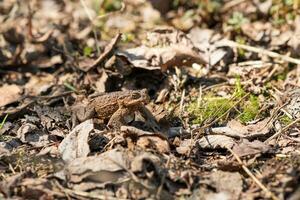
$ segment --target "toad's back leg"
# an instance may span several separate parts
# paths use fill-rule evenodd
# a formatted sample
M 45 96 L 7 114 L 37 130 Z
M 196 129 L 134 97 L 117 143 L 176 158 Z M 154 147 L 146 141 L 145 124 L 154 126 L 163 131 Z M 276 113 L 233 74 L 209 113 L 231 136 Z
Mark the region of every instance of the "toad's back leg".
M 115 129 L 119 129 L 121 126 L 126 125 L 134 119 L 134 111 L 132 109 L 125 107 L 121 107 L 111 116 L 108 123 L 108 127 Z

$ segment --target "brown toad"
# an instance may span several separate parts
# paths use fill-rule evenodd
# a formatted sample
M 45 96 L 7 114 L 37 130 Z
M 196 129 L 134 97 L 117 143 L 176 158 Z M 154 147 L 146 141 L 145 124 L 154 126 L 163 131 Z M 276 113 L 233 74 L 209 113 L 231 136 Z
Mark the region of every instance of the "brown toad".
M 73 127 L 78 121 L 81 122 L 95 117 L 105 121 L 108 120 L 107 126 L 114 128 L 119 128 L 123 125 L 127 125 L 131 121 L 134 119 L 134 113 L 138 110 L 141 114 L 153 128 L 155 130 L 159 129 L 157 124 L 153 116 L 149 110 L 143 105 L 149 102 L 149 97 L 145 88 L 141 90 L 137 90 L 119 91 L 115 92 L 107 93 L 97 96 L 89 101 L 86 105 L 77 105 L 73 107 L 73 115 L 72 117 Z

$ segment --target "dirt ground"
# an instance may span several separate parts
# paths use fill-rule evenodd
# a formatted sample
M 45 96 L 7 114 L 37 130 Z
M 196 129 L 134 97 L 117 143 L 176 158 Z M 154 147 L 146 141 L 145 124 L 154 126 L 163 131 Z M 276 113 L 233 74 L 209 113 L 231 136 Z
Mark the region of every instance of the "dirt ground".
M 0 199 L 151 199 L 230 200 L 247 199 L 300 200 L 300 0 L 87 0 L 2 0 L 0 6 Z

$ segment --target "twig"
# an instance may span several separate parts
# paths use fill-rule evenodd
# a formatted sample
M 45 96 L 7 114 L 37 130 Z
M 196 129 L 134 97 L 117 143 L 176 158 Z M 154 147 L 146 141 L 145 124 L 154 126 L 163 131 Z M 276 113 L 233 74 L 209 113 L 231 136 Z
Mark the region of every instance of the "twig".
M 290 128 L 292 126 L 299 122 L 300 122 L 300 118 L 297 118 L 297 119 L 286 126 L 277 132 L 265 141 L 267 143 L 269 142 L 273 139 L 279 136 L 284 132 Z
M 163 173 L 161 180 L 161 182 L 157 190 L 156 197 L 158 199 L 160 199 L 161 193 L 163 188 L 163 184 L 164 185 L 167 173 Z M 170 156 L 169 156 L 166 164 L 166 168 L 169 168 L 171 159 L 170 160 Z
M 83 7 L 88 17 L 92 24 L 93 29 L 93 33 L 95 41 L 96 41 L 96 45 L 97 53 L 100 54 L 100 49 L 98 45 L 99 41 L 98 40 L 97 34 L 94 27 L 94 22 L 92 17 L 90 13 L 86 4 L 85 0 L 80 0 L 81 4 Z
M 221 12 L 224 13 L 231 9 L 233 7 L 237 6 L 237 5 L 246 1 L 248 0 L 232 0 L 230 1 L 229 1 L 222 7 Z
M 291 56 L 282 55 L 278 53 L 264 49 L 259 48 L 243 44 L 240 44 L 236 42 L 229 40 L 225 40 L 227 41 L 222 42 L 221 46 L 227 46 L 244 49 L 245 50 L 257 53 L 266 55 L 272 58 L 278 58 L 282 60 L 287 62 L 296 64 L 300 65 L 300 60 L 295 58 L 289 57 Z
M 80 191 L 76 190 L 66 189 L 68 188 L 62 188 L 63 192 L 64 192 L 70 195 L 75 196 L 75 195 L 84 197 L 85 198 L 97 199 L 104 200 L 128 200 L 126 199 L 125 199 L 113 197 L 108 196 L 104 195 L 100 195 L 98 194 L 96 195 L 89 192 Z
M 180 117 L 182 117 L 183 110 L 183 106 L 185 95 L 185 89 L 183 89 L 181 97 L 180 106 L 180 110 L 179 108 L 180 112 Z
M 242 167 L 243 169 L 253 180 L 264 192 L 274 200 L 279 200 L 279 198 L 274 195 L 267 187 L 263 185 L 264 184 L 260 182 L 255 176 L 247 167 L 242 161 L 236 153 L 229 148 L 227 148 L 228 152 L 229 150 L 230 152 L 235 158 Z

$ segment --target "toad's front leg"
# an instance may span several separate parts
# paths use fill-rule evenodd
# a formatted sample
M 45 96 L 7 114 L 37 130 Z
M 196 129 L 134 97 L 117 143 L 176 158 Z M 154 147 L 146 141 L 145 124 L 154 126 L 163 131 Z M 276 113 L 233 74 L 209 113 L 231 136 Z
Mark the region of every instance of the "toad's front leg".
M 141 104 L 138 108 L 138 110 L 141 114 L 142 116 L 145 120 L 146 125 L 151 128 L 154 130 L 152 131 L 160 131 L 160 128 L 157 122 L 157 121 L 151 112 L 146 106 L 142 105 Z

